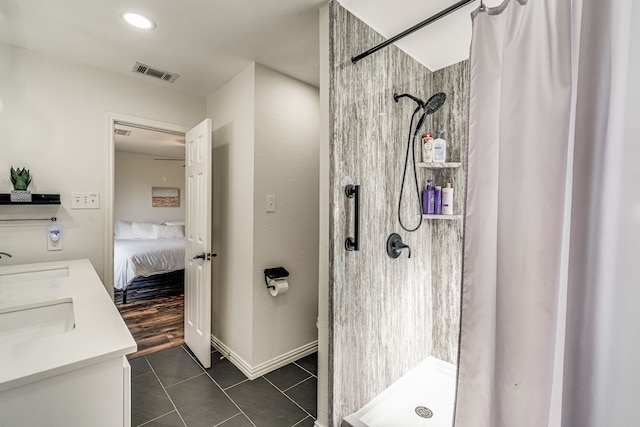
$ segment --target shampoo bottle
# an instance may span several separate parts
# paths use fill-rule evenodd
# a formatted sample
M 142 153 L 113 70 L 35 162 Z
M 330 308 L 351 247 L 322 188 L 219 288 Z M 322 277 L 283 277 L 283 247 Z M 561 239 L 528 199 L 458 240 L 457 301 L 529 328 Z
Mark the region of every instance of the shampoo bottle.
M 436 139 L 432 142 L 433 148 L 433 162 L 443 163 L 446 162 L 446 141 L 440 137 L 444 134 L 444 131 L 437 131 L 436 134 Z
M 442 214 L 447 215 L 453 215 L 453 188 L 451 187 L 451 183 L 447 183 L 445 187 L 442 190 Z
M 429 133 L 425 133 L 422 137 L 422 161 L 425 163 L 429 163 L 433 162 L 433 136 Z
M 435 190 L 432 184 L 432 180 L 428 180 L 427 186 L 423 192 L 423 208 L 422 210 L 423 214 L 433 214 L 434 208 L 434 194 Z
M 441 186 L 435 186 L 434 196 L 435 196 L 434 210 L 434 214 L 441 214 L 442 200 L 442 190 Z
M 429 187 L 427 193 L 428 199 L 427 214 L 434 214 L 435 206 L 435 187 L 431 184 L 431 180 L 429 180 Z

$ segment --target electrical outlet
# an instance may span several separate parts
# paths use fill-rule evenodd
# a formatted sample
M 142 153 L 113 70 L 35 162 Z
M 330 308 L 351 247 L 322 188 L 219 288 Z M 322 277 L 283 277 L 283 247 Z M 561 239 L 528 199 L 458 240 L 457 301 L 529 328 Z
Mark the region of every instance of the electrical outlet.
M 276 196 L 274 195 L 267 195 L 266 198 L 266 212 L 276 212 Z
M 62 238 L 61 231 L 60 227 L 54 227 L 49 228 L 47 236 L 47 251 L 59 251 L 63 249 L 62 242 Z
M 100 209 L 100 200 L 99 193 L 91 192 L 72 192 L 71 195 L 71 209 Z

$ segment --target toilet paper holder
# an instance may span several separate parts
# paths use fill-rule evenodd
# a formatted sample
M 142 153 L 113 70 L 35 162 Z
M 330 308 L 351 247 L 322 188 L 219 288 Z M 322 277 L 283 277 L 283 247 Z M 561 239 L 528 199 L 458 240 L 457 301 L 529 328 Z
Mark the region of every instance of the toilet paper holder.
M 268 289 L 275 289 L 275 286 L 271 285 L 268 281 L 272 280 L 284 278 L 289 276 L 289 272 L 283 267 L 276 267 L 274 268 L 268 268 L 264 270 L 265 278 L 265 282 Z

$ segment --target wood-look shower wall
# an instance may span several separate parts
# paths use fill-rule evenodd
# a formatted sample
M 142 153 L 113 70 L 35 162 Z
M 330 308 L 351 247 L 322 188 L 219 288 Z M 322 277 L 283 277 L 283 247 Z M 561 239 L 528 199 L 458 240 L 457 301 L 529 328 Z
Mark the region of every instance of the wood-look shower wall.
M 329 8 L 330 225 L 329 268 L 329 426 L 340 426 L 343 417 L 359 409 L 403 374 L 431 354 L 455 364 L 457 355 L 462 221 L 426 221 L 417 232 L 410 233 L 401 229 L 396 215 L 410 119 L 417 104 L 406 98 L 394 103 L 393 93 L 410 93 L 425 100 L 435 92 L 444 91 L 448 95 L 446 106 L 433 115 L 423 129 L 446 129 L 451 160 L 463 159 L 466 122 L 466 87 L 462 75 L 467 73 L 464 63 L 442 72 L 433 73 L 393 45 L 353 65 L 350 58 L 385 39 L 334 1 Z M 353 234 L 353 200 L 345 197 L 343 187 L 348 184 L 359 184 L 361 188 L 360 225 L 360 251 L 346 252 L 343 241 Z M 403 223 L 414 226 L 419 218 L 412 172 L 408 172 L 402 209 Z M 385 251 L 387 237 L 396 231 L 411 248 L 411 259 L 405 250 L 398 259 L 390 259 Z M 452 180 L 456 191 L 457 213 L 462 213 L 463 167 L 456 171 L 434 173 L 434 178 Z M 432 171 L 418 170 L 418 178 L 421 191 Z

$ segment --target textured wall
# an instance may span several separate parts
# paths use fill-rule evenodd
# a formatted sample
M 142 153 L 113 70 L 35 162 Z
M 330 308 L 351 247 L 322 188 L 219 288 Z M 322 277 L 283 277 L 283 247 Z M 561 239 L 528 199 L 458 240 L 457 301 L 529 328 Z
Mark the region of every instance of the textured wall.
M 448 158 L 452 161 L 464 161 L 466 134 L 466 118 L 467 66 L 466 62 L 432 73 L 392 45 L 354 65 L 349 58 L 381 42 L 383 38 L 336 3 L 331 2 L 329 16 L 330 214 L 329 287 L 329 426 L 339 426 L 342 418 L 360 408 L 429 354 L 456 363 L 457 353 L 461 260 L 462 220 L 432 220 L 425 222 L 419 231 L 411 233 L 401 230 L 396 215 L 409 122 L 415 104 L 406 99 L 394 103 L 393 92 L 410 93 L 424 99 L 439 91 L 447 93 L 447 101 L 441 110 L 431 116 L 423 130 L 445 129 L 448 142 Z M 344 197 L 344 185 L 350 183 L 361 184 L 361 251 L 345 252 L 343 240 L 353 232 L 353 202 Z M 455 213 L 462 214 L 464 168 L 440 171 L 418 170 L 419 183 L 421 190 L 430 176 L 438 183 L 452 182 L 455 189 Z M 412 248 L 412 259 L 405 253 L 395 260 L 388 258 L 385 251 L 386 239 L 391 232 L 398 232 Z M 417 220 L 415 186 L 409 176 L 402 210 L 405 224 L 412 225 Z
M 460 304 L 463 220 L 449 221 L 432 221 L 431 234 L 431 272 L 433 303 L 433 348 L 432 352 L 434 356 L 452 363 L 457 363 Z M 451 181 L 454 191 L 454 213 L 462 215 L 464 206 L 465 176 L 468 110 L 468 61 L 464 61 L 433 73 L 433 92 L 446 92 L 447 100 L 439 112 L 433 115 L 432 128 L 446 130 L 444 138 L 447 142 L 447 161 L 464 163 L 461 168 L 434 172 L 432 176 L 437 186 Z
M 422 98 L 429 97 L 431 90 L 431 72 L 395 47 L 389 47 L 354 65 L 349 58 L 381 42 L 383 38 L 333 1 L 330 12 L 330 170 L 330 284 L 330 361 L 331 425 L 338 425 L 343 417 L 360 408 L 431 352 L 431 303 L 429 223 L 413 234 L 401 230 L 396 215 L 409 122 L 415 104 L 407 98 L 395 103 L 392 94 L 408 92 Z M 353 202 L 344 196 L 344 185 L 349 183 L 361 184 L 361 249 L 357 252 L 345 252 L 344 241 L 353 231 Z M 394 261 L 387 256 L 385 248 L 387 237 L 397 231 L 412 248 L 412 258 L 408 260 L 406 252 Z M 409 180 L 406 190 L 402 216 L 407 224 L 416 224 L 418 210 L 414 184 Z

